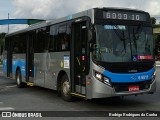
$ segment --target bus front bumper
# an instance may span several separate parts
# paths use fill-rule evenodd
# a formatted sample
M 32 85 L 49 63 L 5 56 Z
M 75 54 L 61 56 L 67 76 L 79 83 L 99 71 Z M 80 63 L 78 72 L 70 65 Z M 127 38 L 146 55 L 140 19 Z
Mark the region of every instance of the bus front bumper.
M 135 95 L 144 94 L 148 94 L 146 93 L 150 94 L 154 93 L 156 90 L 156 80 L 155 80 L 151 83 L 147 89 L 143 89 L 136 92 L 129 92 L 128 90 L 124 91 L 118 91 L 118 93 L 115 89 L 115 87 L 112 87 L 105 84 L 95 79 L 94 78 L 92 86 L 92 90 L 91 95 L 88 95 L 92 98 L 104 98 L 108 97 L 123 96 Z

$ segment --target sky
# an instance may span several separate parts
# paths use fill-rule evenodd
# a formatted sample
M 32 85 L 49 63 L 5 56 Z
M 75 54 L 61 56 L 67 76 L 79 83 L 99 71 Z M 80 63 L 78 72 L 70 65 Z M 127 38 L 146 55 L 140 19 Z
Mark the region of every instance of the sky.
M 150 16 L 155 16 L 157 19 L 157 23 L 159 23 L 160 21 L 160 0 L 0 0 L 0 19 L 7 19 L 8 17 L 8 12 L 9 14 L 9 18 L 12 19 L 18 18 L 43 19 L 53 19 L 62 17 L 73 14 L 74 13 L 89 9 L 95 7 L 117 7 L 130 8 L 142 10 L 149 12 L 152 15 Z M 10 32 L 16 31 L 24 28 L 28 26 L 26 25 L 10 25 Z M 0 28 L 0 32 L 8 32 L 8 25 L 1 25 Z

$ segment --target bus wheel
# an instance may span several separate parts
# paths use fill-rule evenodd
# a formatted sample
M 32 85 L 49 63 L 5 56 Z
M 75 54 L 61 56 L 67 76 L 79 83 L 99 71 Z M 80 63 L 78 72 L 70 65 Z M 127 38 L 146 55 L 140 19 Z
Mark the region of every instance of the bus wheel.
M 69 81 L 67 75 L 63 75 L 61 83 L 61 94 L 62 98 L 66 101 L 70 101 L 69 102 L 73 100 L 73 99 L 70 93 L 70 86 Z
M 19 70 L 17 70 L 16 75 L 16 79 L 17 87 L 20 88 L 25 87 L 25 85 L 22 81 L 21 71 Z

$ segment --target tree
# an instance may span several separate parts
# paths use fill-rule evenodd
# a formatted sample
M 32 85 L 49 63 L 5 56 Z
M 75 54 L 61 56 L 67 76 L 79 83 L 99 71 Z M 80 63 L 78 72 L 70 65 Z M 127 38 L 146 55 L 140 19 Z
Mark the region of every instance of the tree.
M 155 42 L 155 54 L 157 57 L 160 49 L 160 35 L 155 34 L 154 36 Z
M 156 23 L 156 19 L 157 18 L 153 17 L 150 19 L 152 20 L 152 24 L 155 25 Z
M 0 33 L 0 56 L 2 54 L 2 50 L 4 43 L 4 41 L 6 33 Z
M 0 46 L 2 46 L 4 42 L 4 40 L 6 33 L 0 33 Z

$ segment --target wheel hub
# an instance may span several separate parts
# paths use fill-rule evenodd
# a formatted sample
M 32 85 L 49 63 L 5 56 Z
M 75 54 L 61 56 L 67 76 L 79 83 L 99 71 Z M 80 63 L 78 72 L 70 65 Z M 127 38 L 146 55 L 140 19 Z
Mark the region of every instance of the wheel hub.
M 19 86 L 20 82 L 20 78 L 18 74 L 17 79 L 17 83 Z
M 63 89 L 62 87 L 64 95 L 67 96 L 69 94 L 70 90 L 70 86 L 68 81 L 65 81 L 63 84 Z

